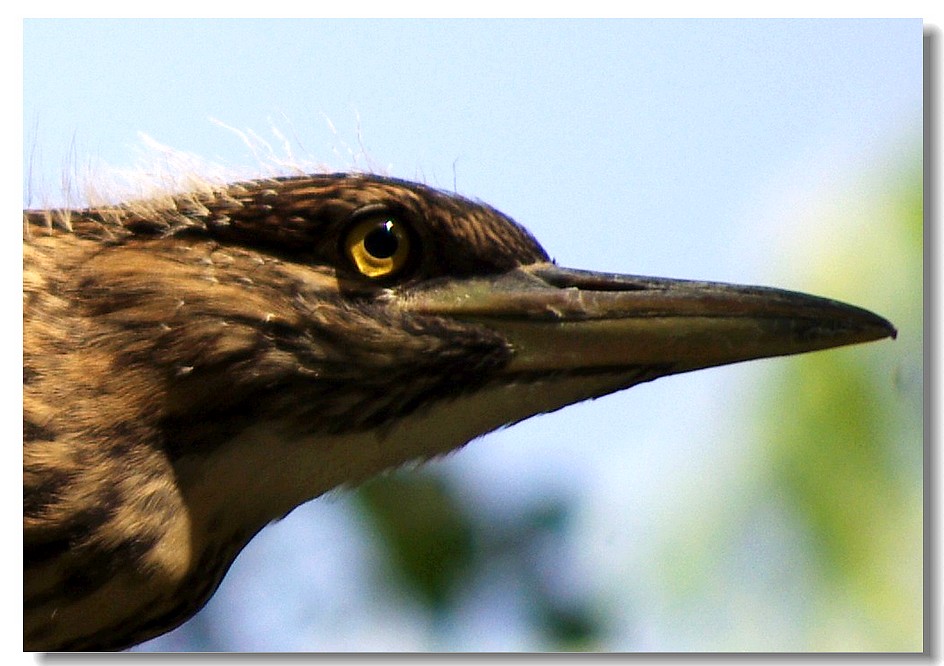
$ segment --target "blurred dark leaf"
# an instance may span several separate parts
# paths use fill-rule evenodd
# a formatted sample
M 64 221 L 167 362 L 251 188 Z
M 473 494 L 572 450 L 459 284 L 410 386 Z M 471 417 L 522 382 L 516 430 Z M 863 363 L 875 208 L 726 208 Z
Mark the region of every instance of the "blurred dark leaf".
M 449 608 L 454 601 L 457 586 L 470 575 L 475 553 L 473 527 L 467 513 L 467 507 L 460 503 L 443 478 L 430 473 L 415 472 L 411 473 L 394 473 L 371 480 L 358 491 L 357 497 L 383 539 L 391 564 L 409 588 L 420 596 L 423 603 L 440 612 Z
M 357 493 L 357 500 L 381 538 L 390 568 L 415 598 L 439 618 L 453 613 L 462 599 L 474 594 L 476 586 L 486 584 L 486 572 L 500 570 L 511 578 L 503 582 L 507 594 L 520 593 L 536 631 L 542 634 L 549 650 L 589 650 L 600 633 L 599 623 L 588 599 L 560 594 L 559 578 L 573 566 L 562 557 L 569 534 L 570 503 L 561 497 L 548 497 L 516 508 L 510 515 L 497 516 L 463 498 L 446 477 L 429 468 L 392 473 L 369 481 Z

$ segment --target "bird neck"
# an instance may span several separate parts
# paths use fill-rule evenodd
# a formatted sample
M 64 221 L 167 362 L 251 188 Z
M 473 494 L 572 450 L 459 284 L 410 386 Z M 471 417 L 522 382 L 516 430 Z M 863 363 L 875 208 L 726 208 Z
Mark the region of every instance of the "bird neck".
M 178 460 L 178 478 L 197 534 L 225 532 L 232 534 L 253 526 L 246 540 L 267 523 L 281 518 L 297 506 L 340 486 L 353 486 L 385 470 L 407 463 L 425 461 L 455 450 L 480 435 L 539 413 L 550 412 L 578 400 L 623 389 L 628 381 L 625 373 L 517 382 L 509 385 L 491 385 L 471 394 L 434 403 L 382 427 L 341 434 L 299 434 L 296 427 L 286 422 L 256 423 L 205 455 L 185 457 Z

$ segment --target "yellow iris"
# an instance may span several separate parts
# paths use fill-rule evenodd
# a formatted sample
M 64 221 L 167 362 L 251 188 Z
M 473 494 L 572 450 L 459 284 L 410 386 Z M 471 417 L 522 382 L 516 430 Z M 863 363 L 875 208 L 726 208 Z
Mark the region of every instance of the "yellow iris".
M 363 220 L 352 227 L 344 241 L 344 249 L 356 269 L 364 276 L 374 279 L 390 277 L 402 269 L 410 255 L 410 240 L 408 230 L 396 218 L 389 216 L 381 216 Z

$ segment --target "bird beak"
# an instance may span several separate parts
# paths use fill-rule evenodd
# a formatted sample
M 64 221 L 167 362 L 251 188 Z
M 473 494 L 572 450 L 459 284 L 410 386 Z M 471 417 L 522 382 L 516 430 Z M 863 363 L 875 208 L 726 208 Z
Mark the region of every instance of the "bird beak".
M 659 376 L 748 360 L 806 352 L 897 336 L 890 322 L 864 309 L 823 298 L 772 288 L 600 273 L 562 268 L 547 262 L 520 267 L 502 275 L 431 281 L 411 294 L 403 305 L 412 312 L 451 318 L 487 326 L 506 337 L 514 353 L 507 372 L 607 371 L 642 366 L 661 368 Z

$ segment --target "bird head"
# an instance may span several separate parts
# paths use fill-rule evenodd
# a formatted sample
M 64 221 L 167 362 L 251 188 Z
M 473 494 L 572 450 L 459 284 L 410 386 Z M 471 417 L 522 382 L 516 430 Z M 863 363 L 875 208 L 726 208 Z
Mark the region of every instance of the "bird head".
M 139 401 L 139 418 L 153 423 L 162 448 L 190 486 L 201 487 L 208 461 L 228 460 L 235 470 L 269 469 L 268 475 L 235 483 L 245 472 L 211 477 L 233 479 L 234 501 L 248 501 L 264 522 L 333 487 L 357 482 L 387 467 L 448 452 L 481 434 L 529 417 L 667 375 L 736 362 L 852 344 L 894 335 L 891 324 L 868 311 L 827 299 L 768 288 L 587 272 L 559 267 L 523 227 L 490 206 L 415 183 L 369 175 L 332 174 L 256 181 L 72 216 L 73 237 L 97 242 L 96 252 L 71 269 L 74 297 L 88 316 L 104 325 L 118 361 L 126 371 L 141 371 L 142 383 L 129 385 L 127 399 Z M 248 464 L 232 451 L 241 450 L 254 462 Z
M 334 487 L 357 483 L 385 469 L 449 452 L 484 433 L 532 416 L 671 374 L 764 357 L 800 353 L 894 336 L 894 327 L 874 313 L 834 301 L 776 289 L 590 272 L 559 267 L 524 228 L 490 206 L 415 183 L 369 175 L 333 174 L 270 179 L 214 187 L 168 198 L 55 215 L 27 213 L 24 406 L 28 432 L 70 443 L 70 461 L 89 461 L 86 476 L 103 474 L 94 462 L 111 465 L 108 511 L 93 513 L 85 532 L 105 544 L 87 558 L 114 551 L 116 525 L 136 525 L 146 533 L 140 561 L 122 562 L 130 571 L 160 571 L 162 602 L 140 611 L 142 595 L 126 582 L 128 601 L 115 602 L 117 586 L 84 590 L 112 615 L 96 622 L 98 640 L 73 638 L 73 644 L 103 644 L 102 628 L 126 622 L 124 633 L 107 644 L 126 644 L 179 623 L 203 604 L 239 550 L 264 524 Z M 82 472 L 71 469 L 53 493 L 48 482 L 56 458 L 26 447 L 25 501 L 46 511 L 81 491 Z M 112 608 L 129 608 L 142 615 L 134 627 Z M 77 603 L 73 611 L 80 625 L 89 612 Z M 50 389 L 55 378 L 68 389 Z

